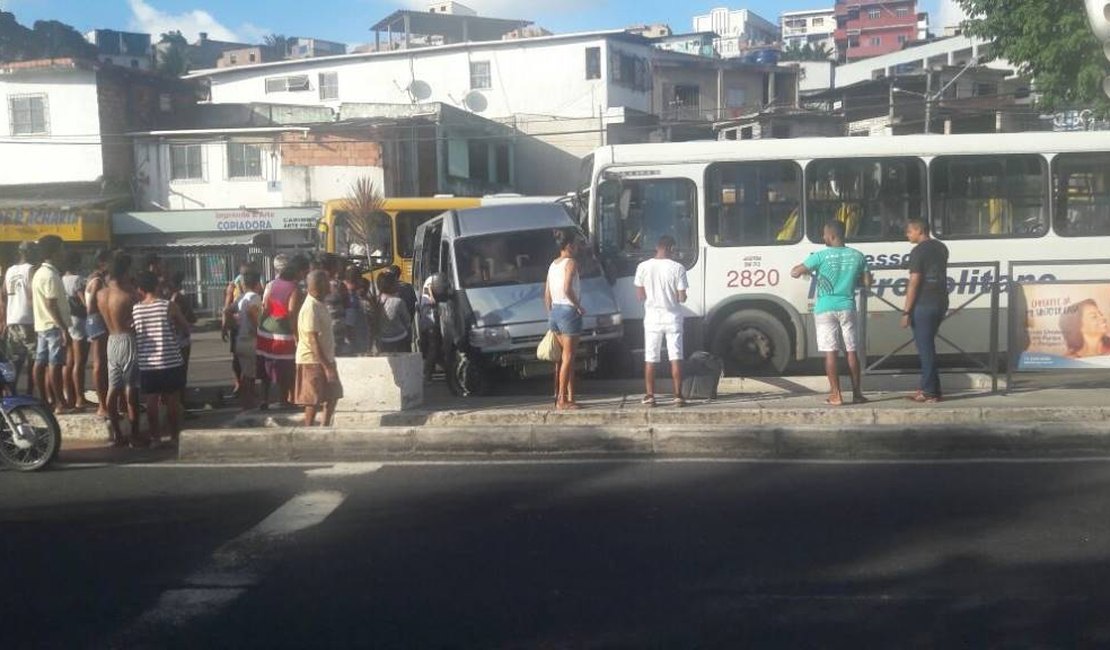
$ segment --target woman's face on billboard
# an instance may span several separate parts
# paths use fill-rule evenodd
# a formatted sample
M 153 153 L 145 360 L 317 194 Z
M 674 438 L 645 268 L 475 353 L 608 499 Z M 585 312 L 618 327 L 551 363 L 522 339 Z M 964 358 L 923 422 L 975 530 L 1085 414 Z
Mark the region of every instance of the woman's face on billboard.
M 1110 329 L 1106 318 L 1098 307 L 1094 305 L 1088 304 L 1083 307 L 1083 312 L 1081 320 L 1081 331 L 1084 337 L 1090 337 L 1105 336 L 1110 334 Z

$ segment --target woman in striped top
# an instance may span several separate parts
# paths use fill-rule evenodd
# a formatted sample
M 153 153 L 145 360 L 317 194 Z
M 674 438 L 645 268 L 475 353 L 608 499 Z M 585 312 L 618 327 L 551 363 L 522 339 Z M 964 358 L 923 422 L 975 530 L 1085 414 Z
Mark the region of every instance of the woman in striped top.
M 138 276 L 138 287 L 141 301 L 133 306 L 132 312 L 140 377 L 140 389 L 146 400 L 149 435 L 153 444 L 159 441 L 160 404 L 165 405 L 171 439 L 176 439 L 180 431 L 180 394 L 186 385 L 186 372 L 179 342 L 179 333 L 187 331 L 189 324 L 177 306 L 169 301 L 159 297 L 159 279 L 154 273 L 147 271 Z

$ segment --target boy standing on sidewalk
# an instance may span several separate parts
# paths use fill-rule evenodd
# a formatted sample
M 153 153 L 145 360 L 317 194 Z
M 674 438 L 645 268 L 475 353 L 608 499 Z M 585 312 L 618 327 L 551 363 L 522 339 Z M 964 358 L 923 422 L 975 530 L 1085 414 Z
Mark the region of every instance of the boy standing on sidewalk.
M 335 342 L 332 319 L 324 302 L 329 290 L 329 278 L 327 273 L 318 270 L 310 273 L 307 278 L 308 294 L 299 312 L 297 324 L 295 403 L 305 408 L 304 425 L 310 427 L 316 426 L 316 414 L 322 405 L 324 411 L 323 426 L 332 426 L 337 402 L 344 394 L 337 372 L 335 356 Z
M 141 391 L 145 398 L 151 444 L 159 444 L 160 405 L 165 405 L 171 440 L 176 441 L 180 432 L 181 412 L 181 396 L 186 384 L 186 372 L 179 342 L 179 333 L 187 330 L 189 325 L 177 305 L 161 297 L 159 279 L 152 271 L 145 271 L 138 276 L 138 287 L 141 301 L 132 307 L 132 318 L 136 341 Z
M 824 226 L 823 235 L 826 248 L 810 255 L 805 262 L 794 267 L 790 275 L 795 278 L 811 275 L 816 275 L 818 292 L 814 310 L 818 349 L 825 354 L 826 375 L 830 384 L 830 394 L 825 403 L 834 407 L 843 405 L 838 368 L 839 351 L 844 349 L 848 361 L 854 402 L 863 403 L 867 401 L 862 393 L 860 364 L 857 352 L 858 344 L 855 292 L 859 285 L 870 286 L 872 281 L 865 256 L 860 252 L 845 245 L 845 227 L 841 221 L 830 221 Z
M 645 364 L 645 382 L 646 394 L 641 403 L 648 406 L 655 406 L 655 365 L 661 361 L 662 345 L 666 342 L 673 380 L 675 406 L 682 407 L 686 404 L 682 397 L 683 325 L 682 304 L 686 301 L 688 284 L 685 267 L 673 259 L 676 242 L 671 236 L 664 235 L 657 243 L 655 257 L 642 263 L 637 267 L 634 282 L 639 300 L 644 304 Z

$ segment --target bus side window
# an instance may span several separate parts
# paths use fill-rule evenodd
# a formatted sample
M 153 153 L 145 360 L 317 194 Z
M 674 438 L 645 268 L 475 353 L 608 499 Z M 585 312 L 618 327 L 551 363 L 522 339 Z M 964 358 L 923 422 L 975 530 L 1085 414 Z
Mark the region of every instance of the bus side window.
M 802 236 L 801 199 L 801 168 L 789 160 L 746 163 L 715 163 L 707 171 L 706 239 L 712 246 L 777 245 L 798 243 Z
M 1054 227 L 1057 234 L 1070 237 L 1099 236 L 1110 235 L 1110 155 L 1103 153 L 1060 154 L 1053 161 L 1053 174 L 1056 206 Z
M 932 200 L 934 211 L 934 228 L 939 236 L 951 238 L 1035 237 L 1047 233 L 1047 207 L 1044 162 L 1040 156 L 1023 154 L 992 156 L 949 156 L 936 158 L 931 164 Z
M 863 242 L 903 241 L 905 222 L 910 218 L 927 217 L 925 198 L 925 165 L 920 159 L 908 157 L 893 158 L 821 160 L 812 162 L 807 171 L 806 212 L 810 241 L 821 243 L 823 226 L 829 221 L 836 220 L 844 223 L 848 241 Z

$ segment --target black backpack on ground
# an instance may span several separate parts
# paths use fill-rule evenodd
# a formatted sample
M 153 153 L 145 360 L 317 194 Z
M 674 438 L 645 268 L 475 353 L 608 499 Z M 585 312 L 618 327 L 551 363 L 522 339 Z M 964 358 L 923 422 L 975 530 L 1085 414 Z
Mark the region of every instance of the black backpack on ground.
M 687 399 L 705 400 L 717 398 L 719 384 L 723 374 L 724 364 L 719 358 L 707 352 L 700 351 L 692 354 L 683 364 L 682 398 Z

